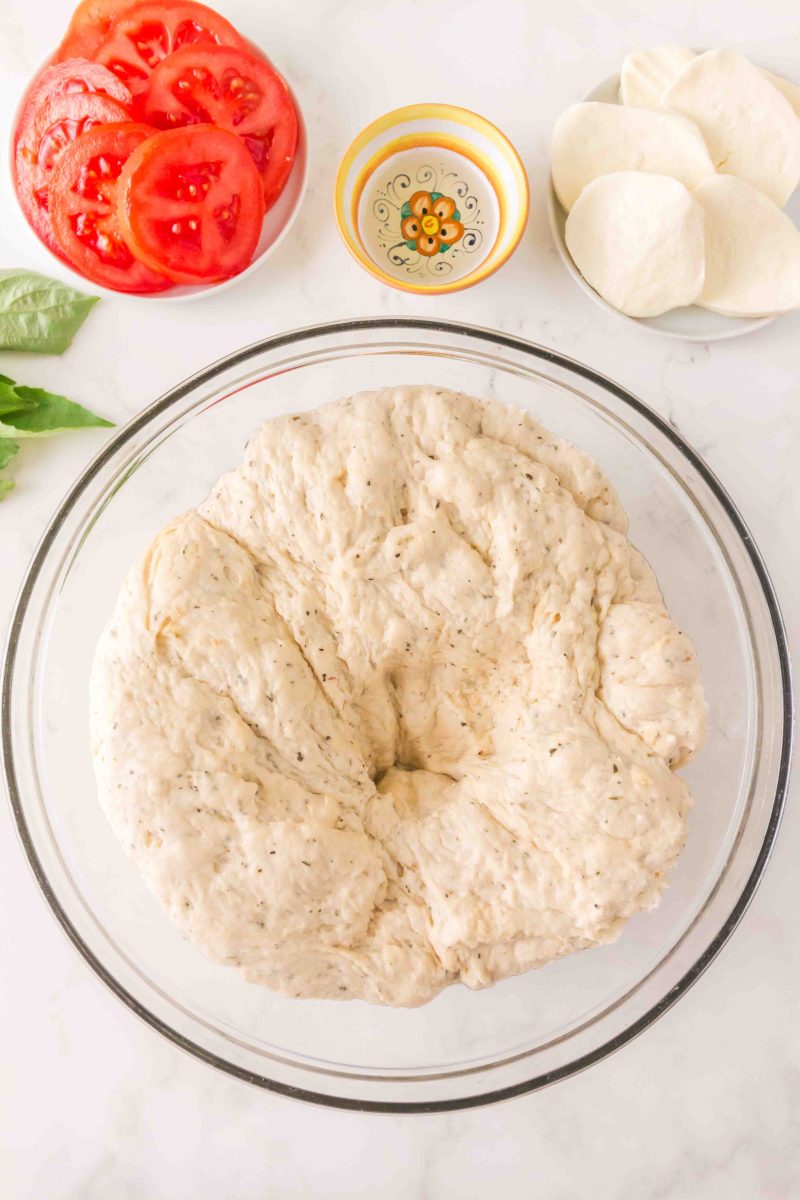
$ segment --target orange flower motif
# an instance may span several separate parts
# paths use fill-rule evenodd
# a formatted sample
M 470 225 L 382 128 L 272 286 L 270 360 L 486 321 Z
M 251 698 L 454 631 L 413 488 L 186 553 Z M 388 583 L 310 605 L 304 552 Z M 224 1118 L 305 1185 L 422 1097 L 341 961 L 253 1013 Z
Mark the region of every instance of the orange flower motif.
M 440 193 L 420 191 L 413 194 L 402 210 L 401 232 L 408 246 L 424 256 L 431 257 L 446 250 L 461 239 L 464 233 L 464 227 L 460 220 L 460 214 L 453 199 Z

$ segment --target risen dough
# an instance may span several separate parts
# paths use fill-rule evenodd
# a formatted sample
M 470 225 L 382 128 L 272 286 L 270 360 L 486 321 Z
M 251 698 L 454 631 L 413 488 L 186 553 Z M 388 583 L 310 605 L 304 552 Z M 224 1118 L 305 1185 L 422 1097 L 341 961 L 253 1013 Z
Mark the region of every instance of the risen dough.
M 433 388 L 398 388 L 360 395 L 304 414 L 269 421 L 251 440 L 241 467 L 223 477 L 203 505 L 167 526 L 129 576 L 98 650 L 92 681 L 93 748 L 101 800 L 118 836 L 182 932 L 208 955 L 289 996 L 363 999 L 395 1005 L 419 1005 L 456 980 L 478 988 L 581 948 L 614 940 L 627 917 L 655 905 L 683 840 L 690 793 L 673 772 L 701 743 L 706 713 L 692 647 L 667 616 L 653 574 L 625 539 L 626 516 L 598 467 L 583 453 L 543 430 L 523 411 Z

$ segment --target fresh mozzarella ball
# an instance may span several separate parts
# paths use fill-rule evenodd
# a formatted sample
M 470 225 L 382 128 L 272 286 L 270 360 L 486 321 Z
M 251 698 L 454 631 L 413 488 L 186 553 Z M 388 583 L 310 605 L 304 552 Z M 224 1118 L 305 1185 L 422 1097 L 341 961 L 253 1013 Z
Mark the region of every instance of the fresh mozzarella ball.
M 665 108 L 684 115 L 697 125 L 705 138 L 714 165 L 722 173 L 737 176 L 766 194 L 780 206 L 785 204 L 800 179 L 800 126 L 791 104 L 758 68 L 741 55 L 729 51 L 713 50 L 698 56 L 686 64 L 664 98 Z
M 704 273 L 703 212 L 682 183 L 661 174 L 627 171 L 606 175 L 593 181 L 584 189 L 567 219 L 565 234 L 567 248 L 584 277 L 605 300 L 620 311 L 634 317 L 652 317 L 676 307 L 692 304 L 702 292 Z
M 696 52 L 690 48 L 676 45 L 664 45 L 633 51 L 627 55 L 623 63 L 620 79 L 620 99 L 625 106 L 661 110 L 663 96 L 677 77 L 684 66 L 696 56 Z
M 790 104 L 798 117 L 800 117 L 800 86 L 782 77 L 762 68 L 761 73 L 786 99 Z
M 771 199 L 738 178 L 721 175 L 700 185 L 692 195 L 705 214 L 706 265 L 704 289 L 699 304 L 706 308 L 729 316 L 754 317 L 782 313 L 800 306 L 800 233 L 791 220 Z
M 702 136 L 692 123 L 679 116 L 597 102 L 584 102 L 571 107 L 555 123 L 552 145 L 552 179 L 556 194 L 564 209 L 570 210 L 584 187 L 600 176 L 621 171 L 644 171 L 672 177 L 691 189 L 715 171 Z

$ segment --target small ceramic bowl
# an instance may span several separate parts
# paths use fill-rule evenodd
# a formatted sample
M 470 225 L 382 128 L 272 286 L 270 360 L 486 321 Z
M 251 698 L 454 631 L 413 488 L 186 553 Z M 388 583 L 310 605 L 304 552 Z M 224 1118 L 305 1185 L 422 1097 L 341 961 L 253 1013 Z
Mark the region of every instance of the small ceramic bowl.
M 96 283 L 77 272 L 40 240 L 23 215 L 14 186 L 14 137 L 28 91 L 26 87 L 6 129 L 7 165 L 4 183 L 10 199 L 9 207 L 17 218 L 19 235 L 38 268 L 47 275 L 61 279 L 80 290 L 111 298 L 122 298 L 152 304 L 191 300 L 229 288 L 253 273 L 271 256 L 288 233 L 299 211 L 307 185 L 308 169 L 307 135 L 301 109 L 295 94 L 290 90 L 298 115 L 298 142 L 291 173 L 277 200 L 264 216 L 260 237 L 252 260 L 240 273 L 223 280 L 209 284 L 187 285 L 178 284 L 166 291 L 151 293 L 131 293 L 110 289 Z M 32 83 L 52 60 L 49 56 L 32 76 Z
M 506 262 L 517 246 L 525 228 L 529 206 L 528 180 L 519 155 L 503 133 L 483 117 L 466 109 L 444 104 L 420 104 L 399 108 L 375 120 L 356 137 L 341 161 L 335 183 L 334 202 L 337 225 L 346 246 L 364 269 L 385 284 L 412 293 L 442 294 L 469 287 L 488 277 Z

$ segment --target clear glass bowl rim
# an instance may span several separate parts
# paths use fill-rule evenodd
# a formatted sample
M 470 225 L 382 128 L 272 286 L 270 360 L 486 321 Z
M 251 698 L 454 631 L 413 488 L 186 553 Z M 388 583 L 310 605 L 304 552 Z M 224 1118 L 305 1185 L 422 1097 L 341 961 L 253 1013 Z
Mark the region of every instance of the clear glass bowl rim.
M 6 783 L 16 828 L 29 866 L 51 911 L 76 949 L 103 983 L 152 1029 L 200 1060 L 246 1082 L 288 1097 L 336 1108 L 372 1112 L 438 1112 L 483 1106 L 535 1091 L 589 1068 L 633 1040 L 673 1006 L 705 972 L 737 927 L 754 896 L 773 851 L 785 805 L 792 755 L 794 708 L 790 659 L 785 629 L 775 590 L 764 562 L 748 528 L 732 499 L 708 466 L 675 429 L 637 397 L 601 373 L 569 357 L 525 339 L 488 328 L 450 320 L 407 317 L 351 318 L 313 325 L 264 338 L 222 358 L 172 388 L 129 421 L 99 450 L 58 506 L 35 551 L 18 593 L 7 635 L 0 692 L 2 754 Z M 16 651 L 29 599 L 62 524 L 94 477 L 142 428 L 196 388 L 214 380 L 221 373 L 261 354 L 317 338 L 370 331 L 440 333 L 474 338 L 565 369 L 606 390 L 649 422 L 678 449 L 702 478 L 722 506 L 749 557 L 768 609 L 779 661 L 782 693 L 780 755 L 774 799 L 760 849 L 745 885 L 719 932 L 670 992 L 615 1037 L 557 1069 L 541 1072 L 526 1081 L 473 1096 L 415 1102 L 376 1101 L 335 1096 L 285 1084 L 236 1065 L 195 1043 L 153 1013 L 124 988 L 84 942 L 52 888 L 38 854 L 26 819 L 15 767 L 10 711 Z

